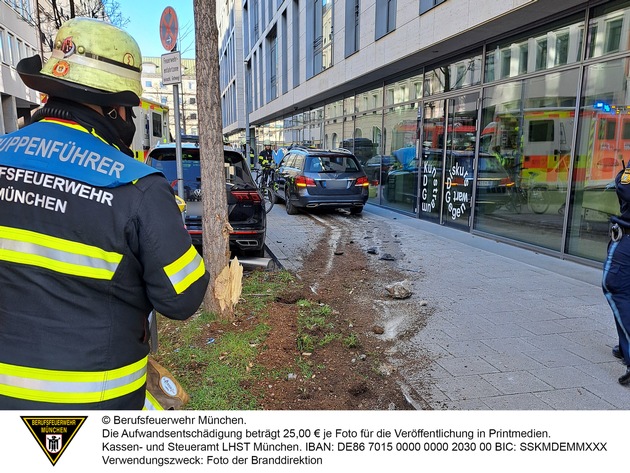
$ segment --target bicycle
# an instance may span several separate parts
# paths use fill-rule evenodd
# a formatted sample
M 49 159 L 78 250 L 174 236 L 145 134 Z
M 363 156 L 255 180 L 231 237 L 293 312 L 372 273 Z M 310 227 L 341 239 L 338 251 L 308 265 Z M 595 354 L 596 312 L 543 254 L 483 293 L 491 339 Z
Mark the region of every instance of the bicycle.
M 509 199 L 505 205 L 507 209 L 514 213 L 519 214 L 522 212 L 522 207 L 524 203 L 526 206 L 528 201 L 527 192 L 525 188 L 516 185 L 508 190 L 509 195 Z
M 536 214 L 544 214 L 549 208 L 549 198 L 547 186 L 544 184 L 539 183 L 534 180 L 535 176 L 540 173 L 534 171 L 529 171 L 529 185 L 527 189 L 527 203 L 529 204 L 529 208 Z
M 523 205 L 528 205 L 528 198 L 527 191 L 521 184 L 520 171 L 522 167 L 522 163 L 518 163 L 506 168 L 506 171 L 508 171 L 513 182 L 512 186 L 508 188 L 508 196 L 509 198 L 505 204 L 505 208 L 515 214 L 521 214 Z
M 274 193 L 275 169 L 270 166 L 263 166 L 261 170 L 257 170 L 257 174 L 255 180 L 257 186 L 261 192 L 263 198 L 265 213 L 268 213 L 273 207 L 276 200 Z

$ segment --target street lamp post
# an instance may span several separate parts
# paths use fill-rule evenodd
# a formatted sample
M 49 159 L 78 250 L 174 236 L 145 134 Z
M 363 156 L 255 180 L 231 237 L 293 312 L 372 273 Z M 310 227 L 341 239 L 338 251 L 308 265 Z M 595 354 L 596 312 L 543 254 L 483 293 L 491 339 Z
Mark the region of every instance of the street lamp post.
M 250 161 L 250 166 L 255 163 L 251 161 L 250 154 L 251 145 L 250 141 L 251 137 L 250 135 L 249 112 L 250 95 L 249 92 L 250 85 L 249 80 L 248 65 L 248 61 L 244 61 L 244 69 L 245 81 L 244 94 L 245 98 L 244 102 L 245 112 L 245 133 L 246 147 L 245 151 L 246 155 L 246 159 Z

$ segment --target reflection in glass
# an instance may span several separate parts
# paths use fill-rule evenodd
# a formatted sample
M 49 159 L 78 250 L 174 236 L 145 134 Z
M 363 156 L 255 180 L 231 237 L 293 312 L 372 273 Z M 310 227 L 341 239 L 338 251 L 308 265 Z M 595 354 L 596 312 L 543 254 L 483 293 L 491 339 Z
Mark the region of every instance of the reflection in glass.
M 471 213 L 474 173 L 475 142 L 477 130 L 477 104 L 478 94 L 475 93 L 448 99 L 448 123 L 444 145 L 446 149 L 444 170 L 443 211 L 442 220 L 445 224 L 467 230 L 469 229 L 469 217 Z M 478 192 L 480 197 L 477 201 L 477 207 L 484 211 L 492 212 L 496 208 L 498 200 L 505 196 L 505 192 L 499 193 L 499 186 L 506 183 L 494 180 L 492 172 L 493 167 L 484 161 L 483 179 L 479 183 L 484 184 Z
M 356 95 L 355 103 L 357 112 L 363 112 L 373 110 L 382 107 L 383 103 L 383 88 L 379 87 Z
M 324 112 L 326 119 L 330 119 L 340 117 L 343 115 L 343 100 L 338 100 L 331 103 L 326 104 Z
M 551 30 L 547 27 L 529 33 L 525 36 L 519 36 L 497 44 L 488 46 L 485 61 L 485 82 L 487 83 L 536 71 L 544 70 L 558 66 L 574 63 L 580 60 L 584 30 L 583 16 L 581 14 L 564 20 Z
M 592 17 L 589 23 L 589 47 L 587 53 L 587 57 L 592 58 L 599 57 L 604 55 L 618 52 L 628 50 L 630 46 L 630 20 L 629 16 L 630 10 L 630 2 L 626 1 L 613 1 L 599 7 L 594 8 Z
M 363 166 L 367 160 L 380 153 L 380 146 L 382 138 L 381 128 L 382 126 L 382 116 L 379 111 L 378 113 L 370 113 L 361 115 L 356 118 L 355 123 L 354 135 L 352 139 L 346 140 L 342 143 L 342 147 L 352 151 Z
M 384 124 L 385 136 L 383 153 L 372 157 L 364 166 L 370 180 L 371 198 L 378 203 L 403 210 L 416 213 L 416 180 L 403 177 L 403 171 L 415 167 L 417 177 L 417 165 L 413 163 L 416 158 L 417 114 L 417 105 L 414 103 L 388 109 L 384 115 Z M 409 181 L 406 186 L 400 183 L 405 179 Z
M 614 178 L 625 163 L 630 163 L 630 101 L 628 97 L 627 73 L 630 62 L 627 58 L 589 66 L 585 71 L 578 132 L 578 148 L 576 153 L 578 160 L 574 170 L 574 180 L 572 188 L 572 201 L 573 205 L 569 223 L 568 253 L 601 261 L 605 259 L 608 236 L 608 221 L 611 215 L 619 215 L 619 206 L 614 187 Z
M 574 113 L 578 71 L 572 70 L 534 78 L 526 81 L 504 84 L 486 89 L 484 94 L 479 154 L 493 154 L 506 171 L 510 180 L 509 199 L 492 212 L 476 212 L 474 227 L 479 230 L 558 251 L 562 249 L 562 235 L 569 174 L 572 152 L 571 143 L 575 121 Z
M 422 152 L 420 158 L 421 179 L 419 183 L 419 217 L 439 223 L 442 198 L 443 155 L 444 139 L 445 107 L 446 101 L 440 101 L 424 102 L 422 134 L 421 141 Z M 415 168 L 415 183 L 417 183 L 418 165 L 417 161 L 411 168 Z
M 319 148 L 323 145 L 322 137 L 323 115 L 323 108 L 318 108 L 304 114 L 308 116 L 308 121 L 305 122 L 303 144 Z
M 424 82 L 424 94 L 427 96 L 480 84 L 481 80 L 481 68 L 482 64 L 481 55 L 477 55 L 459 61 L 436 68 L 425 73 Z
M 422 97 L 423 75 L 418 75 L 386 85 L 385 90 L 385 106 L 400 104 L 412 100 L 418 99 Z

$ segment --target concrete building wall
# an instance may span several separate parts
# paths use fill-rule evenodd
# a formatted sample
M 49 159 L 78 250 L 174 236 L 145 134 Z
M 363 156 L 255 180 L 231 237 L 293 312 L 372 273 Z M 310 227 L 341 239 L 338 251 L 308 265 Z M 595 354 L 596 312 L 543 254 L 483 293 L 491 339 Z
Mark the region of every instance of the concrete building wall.
M 40 104 L 40 92 L 27 88 L 20 79 L 15 68 L 20 59 L 38 54 L 40 50 L 38 34 L 35 19 L 35 11 L 34 1 L 27 4 L 27 8 L 11 6 L 5 2 L 0 2 L 0 93 L 2 100 L 2 119 L 0 125 L 0 132 L 5 133 L 17 130 L 21 126 L 29 122 L 30 112 Z
M 332 67 L 312 77 L 308 77 L 309 63 L 307 39 L 312 36 L 312 27 L 307 14 L 306 2 L 300 2 L 298 11 L 292 1 L 285 0 L 263 25 L 259 22 L 259 38 L 244 38 L 244 43 L 251 47 L 243 52 L 245 60 L 251 60 L 260 53 L 265 54 L 264 42 L 270 30 L 277 25 L 283 12 L 287 11 L 287 30 L 295 33 L 296 24 L 300 44 L 294 45 L 294 34 L 287 34 L 286 39 L 290 44 L 281 46 L 280 50 L 286 51 L 287 70 L 298 68 L 299 85 L 290 84 L 285 93 L 268 102 L 265 80 L 258 80 L 253 89 L 254 108 L 249 117 L 251 123 L 259 123 L 270 117 L 279 116 L 339 94 L 362 87 L 396 73 L 436 61 L 464 51 L 491 38 L 507 34 L 526 25 L 587 3 L 582 0 L 571 0 L 560 2 L 553 0 L 488 0 L 448 0 L 420 16 L 418 0 L 398 0 L 397 5 L 395 30 L 377 40 L 374 35 L 377 15 L 381 15 L 374 0 L 360 2 L 360 48 L 354 55 L 344 58 L 345 22 L 345 3 L 338 0 L 333 3 L 333 51 L 334 59 Z M 262 58 L 263 70 L 256 73 L 264 79 L 266 74 L 264 67 L 268 62 Z M 296 10 L 299 14 L 298 18 L 293 17 Z M 300 51 L 296 58 L 293 51 Z M 243 33 L 250 34 L 251 28 Z M 259 8 L 265 8 L 262 2 Z M 246 0 L 243 5 L 251 3 Z

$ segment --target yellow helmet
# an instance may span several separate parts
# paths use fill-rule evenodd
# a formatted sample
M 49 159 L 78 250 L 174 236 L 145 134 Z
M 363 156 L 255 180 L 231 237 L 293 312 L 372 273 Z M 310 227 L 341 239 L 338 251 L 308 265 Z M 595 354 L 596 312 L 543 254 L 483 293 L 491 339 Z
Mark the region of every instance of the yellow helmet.
M 46 93 L 50 96 L 66 98 L 71 100 L 99 105 L 117 105 L 132 106 L 137 105 L 142 94 L 141 75 L 142 56 L 138 44 L 128 33 L 106 22 L 89 18 L 73 18 L 62 25 L 56 36 L 52 56 L 42 68 L 39 56 L 24 59 L 18 63 L 17 70 L 25 84 L 29 87 Z

